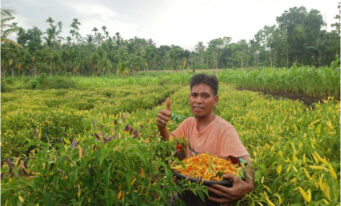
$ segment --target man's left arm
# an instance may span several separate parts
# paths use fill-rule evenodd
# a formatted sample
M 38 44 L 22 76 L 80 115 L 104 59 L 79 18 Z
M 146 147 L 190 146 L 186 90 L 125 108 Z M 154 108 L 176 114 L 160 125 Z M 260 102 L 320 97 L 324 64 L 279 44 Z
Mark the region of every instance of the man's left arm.
M 253 169 L 251 166 L 251 160 L 250 156 L 242 156 L 244 157 L 240 157 L 248 164 L 244 167 L 243 171 L 244 175 L 244 179 L 242 179 L 232 174 L 227 174 L 222 177 L 225 179 L 229 179 L 233 181 L 233 186 L 231 187 L 227 187 L 220 185 L 213 185 L 207 189 L 209 190 L 209 191 L 217 195 L 219 197 L 214 197 L 210 196 L 208 198 L 212 201 L 220 203 L 228 203 L 243 198 L 246 194 L 251 192 L 253 190 L 254 184 L 254 174 Z

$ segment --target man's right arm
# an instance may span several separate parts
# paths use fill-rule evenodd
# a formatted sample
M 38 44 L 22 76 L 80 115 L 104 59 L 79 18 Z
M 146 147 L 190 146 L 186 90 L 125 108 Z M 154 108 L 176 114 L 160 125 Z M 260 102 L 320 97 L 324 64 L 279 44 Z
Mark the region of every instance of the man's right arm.
M 161 139 L 167 141 L 168 140 L 170 135 L 166 126 L 164 127 L 159 127 L 161 126 L 158 127 L 161 137 L 163 138 Z
M 157 117 L 157 121 L 158 129 L 163 140 L 168 140 L 170 135 L 167 128 L 167 125 L 170 119 L 171 115 L 170 106 L 171 102 L 169 98 L 167 98 L 166 103 L 166 109 L 164 109 L 159 113 Z

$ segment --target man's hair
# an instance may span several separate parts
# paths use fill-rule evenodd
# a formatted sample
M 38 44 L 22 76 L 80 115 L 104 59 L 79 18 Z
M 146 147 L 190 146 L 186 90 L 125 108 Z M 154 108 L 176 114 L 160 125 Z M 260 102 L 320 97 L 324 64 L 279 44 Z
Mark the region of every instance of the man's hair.
M 205 84 L 209 86 L 213 91 L 215 96 L 216 95 L 218 94 L 218 80 L 216 76 L 214 75 L 210 75 L 212 76 L 205 74 L 197 74 L 193 76 L 192 76 L 190 80 L 190 89 L 192 89 L 192 87 L 198 84 L 204 83 Z

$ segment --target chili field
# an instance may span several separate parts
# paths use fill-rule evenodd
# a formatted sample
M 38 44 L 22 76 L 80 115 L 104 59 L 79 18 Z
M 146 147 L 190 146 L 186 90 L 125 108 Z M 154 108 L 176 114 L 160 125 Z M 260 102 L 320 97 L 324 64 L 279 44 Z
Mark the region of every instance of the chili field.
M 70 78 L 74 87 L 64 88 L 43 88 L 37 81 L 35 89 L 29 88 L 34 80 L 11 79 L 6 86 L 12 89 L 1 94 L 1 205 L 169 205 L 171 200 L 180 203 L 176 195 L 185 190 L 191 190 L 202 199 L 207 193 L 206 186 L 184 181 L 175 181 L 170 166 L 177 143 L 182 140 L 161 141 L 156 124 L 156 116 L 165 106 L 164 101 L 170 96 L 172 117 L 167 129 L 173 130 L 186 118 L 192 115 L 188 102 L 190 73 L 154 73 L 131 77 L 82 77 Z M 214 113 L 230 122 L 236 129 L 243 143 L 249 152 L 253 161 L 252 166 L 255 170 L 255 190 L 233 205 L 340 205 L 340 133 L 339 70 L 327 68 L 316 71 L 308 68 L 300 69 L 271 69 L 255 70 L 247 72 L 235 70 L 221 71 L 215 73 L 220 81 L 218 94 L 220 99 Z M 320 97 L 321 101 L 308 106 L 297 100 L 278 98 L 247 90 L 236 90 L 240 88 L 288 92 Z M 320 82 L 315 85 L 312 76 Z M 296 75 L 296 80 L 290 81 Z

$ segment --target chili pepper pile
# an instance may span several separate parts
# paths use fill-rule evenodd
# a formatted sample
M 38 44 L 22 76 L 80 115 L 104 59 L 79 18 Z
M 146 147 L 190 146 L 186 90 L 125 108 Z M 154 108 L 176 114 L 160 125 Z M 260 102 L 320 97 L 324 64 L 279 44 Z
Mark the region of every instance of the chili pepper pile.
M 235 165 L 229 160 L 223 159 L 206 153 L 204 154 L 200 154 L 194 157 L 186 158 L 182 161 L 185 166 L 185 168 L 180 164 L 170 167 L 174 170 L 180 173 L 185 176 L 193 178 L 200 178 L 203 180 L 210 180 L 219 181 L 223 180 L 222 175 L 230 173 L 237 175 L 238 170 L 237 165 Z

